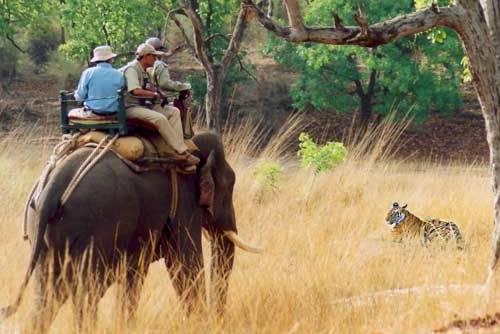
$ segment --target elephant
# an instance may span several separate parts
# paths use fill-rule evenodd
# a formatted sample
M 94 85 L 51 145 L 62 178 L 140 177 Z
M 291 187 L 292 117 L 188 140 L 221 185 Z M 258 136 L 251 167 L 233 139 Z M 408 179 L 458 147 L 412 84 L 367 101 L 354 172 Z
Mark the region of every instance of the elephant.
M 32 250 L 27 272 L 15 302 L 1 311 L 3 319 L 15 313 L 21 302 L 23 293 L 33 273 L 35 277 L 35 296 L 32 325 L 40 332 L 49 327 L 60 306 L 71 296 L 77 322 L 82 320 L 84 314 L 96 315 L 98 301 L 119 275 L 112 275 L 122 264 L 125 272 L 123 279 L 127 293 L 124 309 L 133 320 L 143 282 L 151 262 L 163 259 L 176 291 L 187 313 L 206 306 L 202 248 L 202 228 L 209 236 L 212 256 L 210 272 L 211 306 L 219 315 L 223 313 L 227 297 L 228 283 L 234 260 L 235 246 L 251 252 L 260 252 L 258 248 L 252 247 L 238 236 L 232 197 L 236 175 L 226 160 L 220 136 L 210 131 L 196 135 L 193 140 L 199 149 L 195 154 L 200 160 L 196 173 L 189 175 L 178 174 L 178 201 L 175 218 L 169 218 L 172 195 L 171 175 L 162 171 L 134 172 L 112 152 L 107 152 L 80 182 L 62 207 L 60 199 L 76 171 L 93 149 L 81 148 L 72 153 L 52 171 L 45 187 L 28 213 L 29 234 Z

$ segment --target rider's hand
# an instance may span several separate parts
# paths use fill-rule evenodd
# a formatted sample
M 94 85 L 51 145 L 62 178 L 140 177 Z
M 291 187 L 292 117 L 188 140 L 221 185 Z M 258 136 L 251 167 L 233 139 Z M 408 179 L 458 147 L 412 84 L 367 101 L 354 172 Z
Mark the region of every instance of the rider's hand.
M 185 99 L 189 98 L 191 95 L 191 91 L 189 90 L 183 90 L 181 91 L 180 92 L 180 96 L 184 98 Z

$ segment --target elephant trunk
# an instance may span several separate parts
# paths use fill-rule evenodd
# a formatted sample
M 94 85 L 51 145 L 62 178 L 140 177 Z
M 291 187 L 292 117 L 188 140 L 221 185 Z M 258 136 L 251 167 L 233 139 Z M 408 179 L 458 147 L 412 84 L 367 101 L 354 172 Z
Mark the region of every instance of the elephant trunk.
M 229 279 L 233 266 L 235 249 L 234 243 L 229 240 L 229 239 L 218 233 L 213 233 L 211 240 L 211 252 L 212 256 L 211 267 L 211 280 L 210 299 L 210 303 L 219 315 L 223 315 L 226 302 Z

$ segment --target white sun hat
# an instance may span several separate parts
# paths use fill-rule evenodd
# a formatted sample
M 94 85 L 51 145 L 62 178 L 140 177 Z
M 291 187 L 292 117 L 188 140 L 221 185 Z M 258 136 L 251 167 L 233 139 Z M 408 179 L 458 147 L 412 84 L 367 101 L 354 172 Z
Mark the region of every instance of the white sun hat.
M 117 56 L 117 55 L 113 53 L 111 47 L 107 45 L 103 45 L 105 46 L 99 46 L 94 49 L 93 53 L 94 57 L 91 60 L 91 62 L 102 61 L 106 61 Z
M 150 54 L 156 55 L 158 56 L 162 56 L 166 53 L 159 51 L 155 50 L 155 48 L 149 44 L 143 43 L 137 48 L 136 55 L 139 56 L 144 56 Z

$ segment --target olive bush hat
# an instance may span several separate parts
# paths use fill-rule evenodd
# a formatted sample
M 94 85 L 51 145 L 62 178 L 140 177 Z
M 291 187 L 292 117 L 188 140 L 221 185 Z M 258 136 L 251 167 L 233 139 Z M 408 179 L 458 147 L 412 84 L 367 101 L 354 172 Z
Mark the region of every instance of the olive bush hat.
M 148 38 L 145 43 L 150 45 L 154 47 L 155 49 L 160 51 L 164 51 L 166 48 L 163 44 L 161 40 L 157 37 L 150 37 L 152 38 Z

